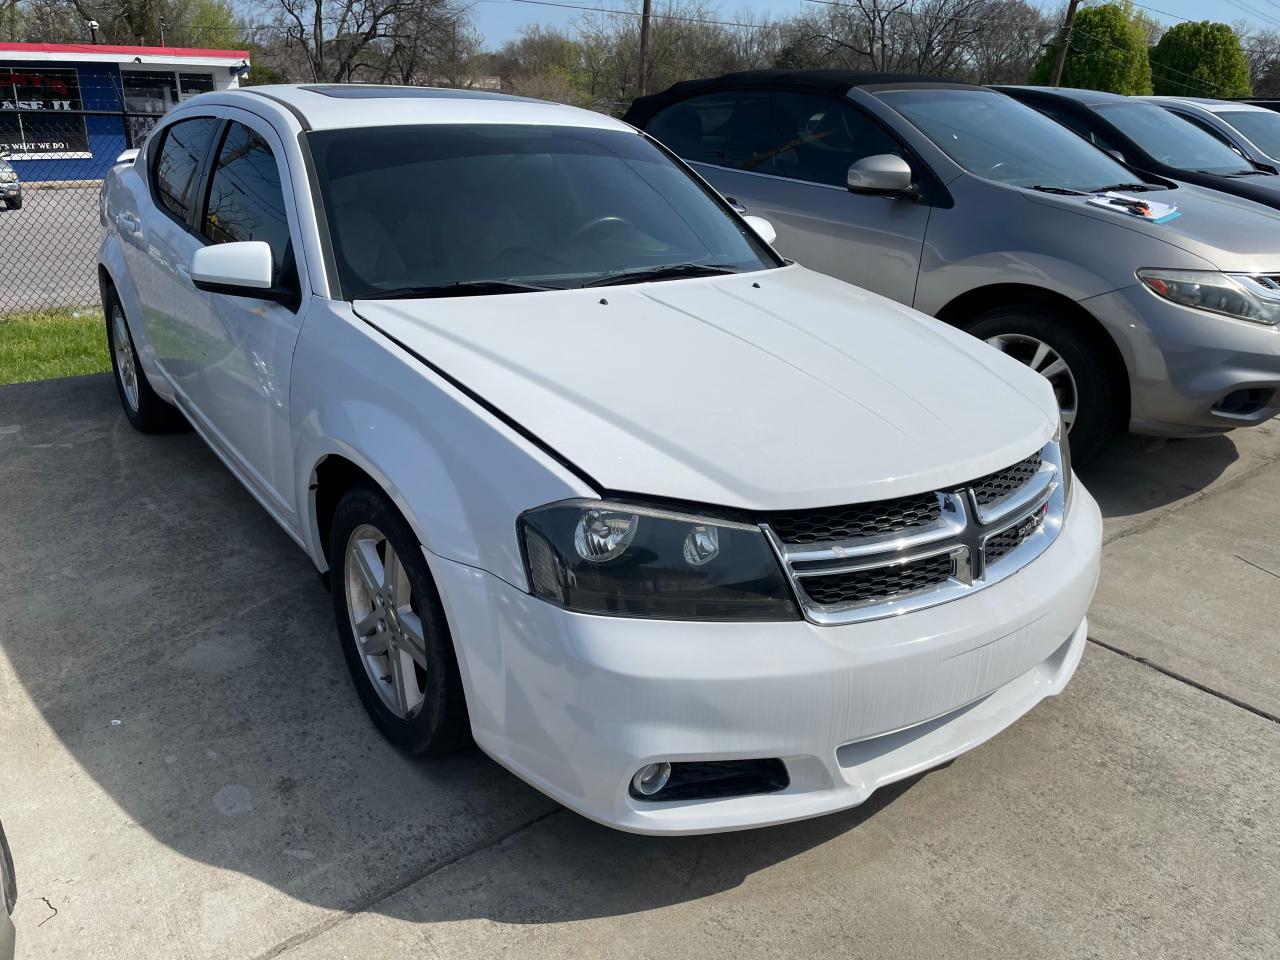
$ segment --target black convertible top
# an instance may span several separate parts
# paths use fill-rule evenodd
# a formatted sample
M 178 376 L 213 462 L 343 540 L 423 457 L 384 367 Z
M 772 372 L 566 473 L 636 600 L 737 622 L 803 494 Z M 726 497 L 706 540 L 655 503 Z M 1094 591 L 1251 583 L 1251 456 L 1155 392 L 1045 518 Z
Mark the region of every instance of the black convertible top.
M 858 71 L 837 69 L 796 70 L 790 69 L 772 69 L 731 73 L 719 77 L 678 82 L 665 91 L 634 100 L 623 120 L 641 127 L 659 110 L 670 104 L 694 95 L 726 89 L 739 89 L 755 87 L 782 88 L 845 95 L 851 88 L 858 87 L 874 91 L 887 89 L 917 87 L 950 87 L 980 89 L 972 85 L 924 75 Z

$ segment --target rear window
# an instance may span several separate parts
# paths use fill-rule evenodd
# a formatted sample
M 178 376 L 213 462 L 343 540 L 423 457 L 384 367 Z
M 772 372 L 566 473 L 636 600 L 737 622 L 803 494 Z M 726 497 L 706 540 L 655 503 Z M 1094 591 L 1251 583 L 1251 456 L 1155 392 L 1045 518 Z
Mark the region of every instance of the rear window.
M 201 117 L 177 122 L 166 129 L 155 158 L 153 168 L 153 184 L 157 202 L 176 219 L 186 222 L 192 203 L 195 183 L 219 122 L 216 118 Z

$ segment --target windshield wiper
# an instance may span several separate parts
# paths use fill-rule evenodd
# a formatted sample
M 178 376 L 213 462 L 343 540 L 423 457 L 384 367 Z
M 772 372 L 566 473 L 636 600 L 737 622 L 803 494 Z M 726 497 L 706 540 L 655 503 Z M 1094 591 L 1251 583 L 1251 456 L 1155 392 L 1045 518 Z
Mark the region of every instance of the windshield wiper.
M 738 268 L 728 265 L 720 264 L 678 263 L 651 268 L 646 268 L 610 273 L 585 283 L 582 287 L 594 287 L 624 284 L 638 282 L 731 274 L 741 272 Z
M 1100 193 L 1112 191 L 1119 191 L 1142 192 L 1168 189 L 1160 185 L 1156 185 L 1140 182 L 1126 182 L 1113 184 L 1096 188 L 1093 192 Z
M 1236 178 L 1260 175 L 1272 175 L 1266 171 L 1253 169 L 1243 170 L 1235 171 L 1221 175 L 1227 178 Z
M 1035 191 L 1053 194 L 1073 196 L 1087 196 L 1090 194 L 1077 190 L 1063 187 L 1040 185 L 1033 185 L 1028 188 Z
M 492 280 L 478 280 L 476 281 L 461 281 L 439 284 L 401 287 L 371 292 L 355 298 L 365 300 L 390 299 L 409 299 L 495 295 L 539 291 L 560 290 L 564 287 L 541 285 L 514 281 Z

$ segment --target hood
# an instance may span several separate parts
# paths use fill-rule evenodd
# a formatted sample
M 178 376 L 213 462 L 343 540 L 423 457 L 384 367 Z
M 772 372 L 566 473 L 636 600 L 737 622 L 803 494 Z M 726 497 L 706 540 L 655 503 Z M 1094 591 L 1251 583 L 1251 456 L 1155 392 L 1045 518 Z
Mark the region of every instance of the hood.
M 748 274 L 558 292 L 408 301 L 356 301 L 355 312 L 477 394 L 607 490 L 753 510 L 800 508 L 879 499 L 958 484 L 1014 463 L 1044 445 L 1057 427 L 1057 405 L 1047 381 L 987 345 L 897 303 L 796 266 Z
M 1280 273 L 1280 211 L 1243 197 L 1183 183 L 1178 188 L 1141 195 L 1178 207 L 1179 217 L 1162 224 L 1150 223 L 1129 215 L 1086 204 L 1083 198 L 1067 197 L 1022 190 L 1023 196 L 1034 203 L 1067 210 L 1078 215 L 1116 224 L 1126 229 L 1176 247 L 1223 271 Z M 1181 263 L 1140 262 L 1135 267 L 1183 267 Z

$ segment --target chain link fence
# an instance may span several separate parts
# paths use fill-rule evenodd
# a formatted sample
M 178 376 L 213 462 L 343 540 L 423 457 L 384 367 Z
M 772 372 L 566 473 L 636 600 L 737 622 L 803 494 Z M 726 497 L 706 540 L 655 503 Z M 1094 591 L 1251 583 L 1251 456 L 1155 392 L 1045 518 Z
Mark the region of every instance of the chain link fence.
M 121 103 L 117 87 L 98 90 L 75 81 L 73 70 L 60 88 L 57 70 L 32 71 L 28 78 L 16 70 L 0 70 L 0 85 L 16 92 L 10 97 L 0 98 L 0 247 L 0 318 L 42 311 L 97 307 L 99 296 L 95 263 L 100 234 L 99 191 L 104 177 L 122 151 L 139 146 L 163 113 L 163 105 L 150 112 L 132 112 L 115 109 L 91 109 L 102 102 Z

